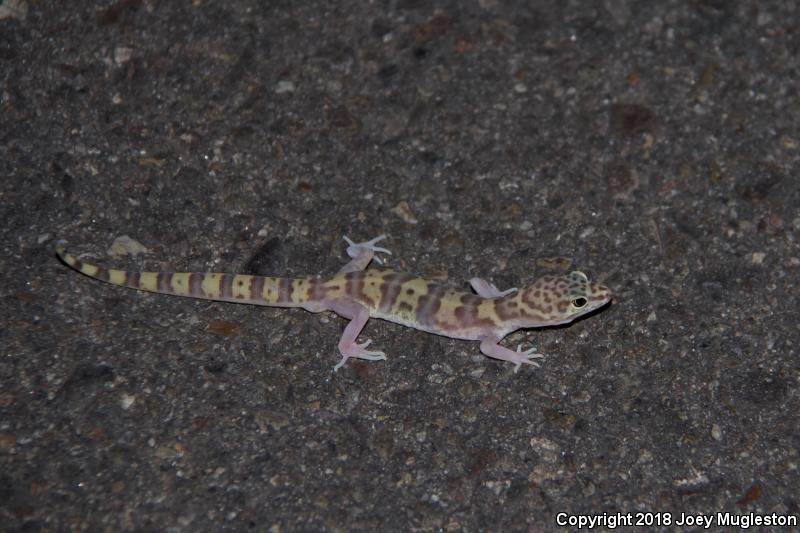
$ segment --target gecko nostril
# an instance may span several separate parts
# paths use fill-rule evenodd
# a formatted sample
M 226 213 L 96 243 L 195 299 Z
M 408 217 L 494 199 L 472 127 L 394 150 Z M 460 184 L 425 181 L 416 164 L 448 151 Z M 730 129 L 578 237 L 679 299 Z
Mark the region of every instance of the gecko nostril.
M 573 300 L 572 301 L 573 306 L 580 308 L 584 307 L 588 302 L 586 298 L 584 298 L 580 297 Z

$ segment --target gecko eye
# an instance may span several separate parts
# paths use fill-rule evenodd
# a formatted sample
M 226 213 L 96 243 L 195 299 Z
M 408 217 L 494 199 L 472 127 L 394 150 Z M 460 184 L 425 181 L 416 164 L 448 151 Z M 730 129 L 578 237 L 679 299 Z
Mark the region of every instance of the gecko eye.
M 573 306 L 577 308 L 581 308 L 585 306 L 588 302 L 587 303 L 587 299 L 581 297 L 575 299 L 571 302 Z

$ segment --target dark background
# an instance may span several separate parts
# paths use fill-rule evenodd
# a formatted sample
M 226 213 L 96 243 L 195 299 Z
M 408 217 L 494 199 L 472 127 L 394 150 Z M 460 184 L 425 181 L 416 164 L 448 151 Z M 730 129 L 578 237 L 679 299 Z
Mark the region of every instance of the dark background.
M 116 2 L 6 0 L 0 27 L 0 288 L 0 522 L 8 531 L 146 531 L 551 530 L 557 513 L 656 512 L 800 514 L 798 387 L 800 220 L 798 59 L 800 14 L 794 2 L 718 1 L 388 1 L 302 2 L 125 0 Z M 548 356 L 540 369 L 521 368 L 482 357 L 474 344 L 373 320 L 363 334 L 390 357 L 377 363 L 351 361 L 335 375 L 336 343 L 346 322 L 333 316 L 143 294 L 98 283 L 67 269 L 53 254 L 57 239 L 66 239 L 78 257 L 124 268 L 206 270 L 283 275 L 333 273 L 345 262 L 343 234 L 362 241 L 386 232 L 391 266 L 461 285 L 479 275 L 506 289 L 550 271 L 580 269 L 615 291 L 614 305 L 569 327 L 515 333 L 505 345 L 535 346 Z M 124 234 L 150 249 L 145 255 L 113 257 L 106 250 Z

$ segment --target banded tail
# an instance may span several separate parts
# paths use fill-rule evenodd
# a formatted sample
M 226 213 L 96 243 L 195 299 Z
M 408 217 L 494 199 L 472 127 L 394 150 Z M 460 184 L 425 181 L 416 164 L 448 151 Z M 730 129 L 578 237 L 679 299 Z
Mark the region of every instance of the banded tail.
M 144 291 L 209 300 L 281 307 L 299 307 L 308 301 L 312 280 L 301 278 L 297 279 L 207 272 L 201 273 L 177 272 L 143 272 L 112 269 L 81 261 L 66 251 L 63 245 L 59 244 L 55 252 L 64 263 L 81 273 L 92 278 L 112 284 Z

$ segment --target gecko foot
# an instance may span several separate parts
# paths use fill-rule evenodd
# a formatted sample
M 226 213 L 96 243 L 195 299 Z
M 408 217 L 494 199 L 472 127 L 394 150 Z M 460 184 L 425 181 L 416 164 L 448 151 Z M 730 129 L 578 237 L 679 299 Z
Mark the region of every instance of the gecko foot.
M 501 292 L 494 284 L 485 280 L 476 277 L 471 279 L 469 282 L 475 292 L 480 296 L 486 298 L 500 298 L 517 291 L 517 288 L 511 288 Z
M 385 353 L 381 351 L 371 351 L 364 349 L 371 343 L 370 339 L 361 344 L 353 343 L 346 345 L 339 344 L 339 349 L 342 355 L 342 360 L 334 366 L 333 370 L 334 372 L 341 368 L 350 357 L 373 361 L 386 359 Z
M 536 353 L 535 347 L 521 352 L 521 343 L 517 348 L 513 362 L 516 363 L 514 373 L 517 373 L 522 364 L 528 364 L 538 368 L 540 365 L 531 359 L 545 358 L 543 354 Z
M 365 251 L 368 251 L 374 253 L 385 253 L 391 255 L 391 251 L 385 248 L 375 246 L 376 243 L 386 238 L 385 234 L 365 242 L 359 243 L 354 242 L 346 236 L 342 236 L 349 246 L 346 251 L 349 257 L 355 258 Z M 380 263 L 381 259 L 376 256 L 373 258 Z

